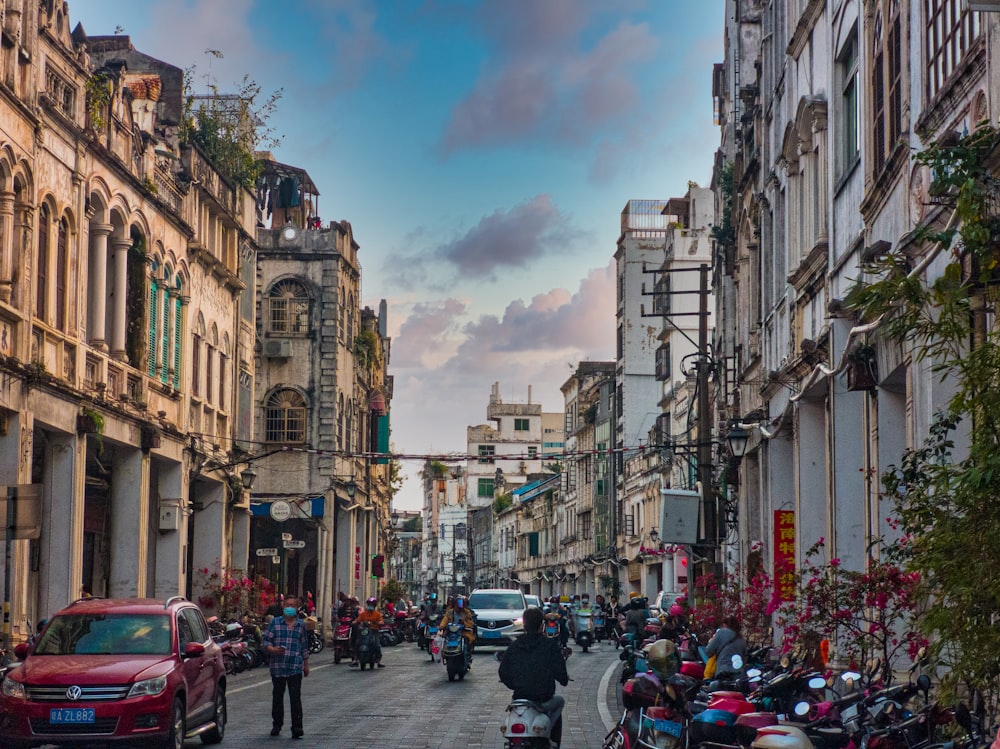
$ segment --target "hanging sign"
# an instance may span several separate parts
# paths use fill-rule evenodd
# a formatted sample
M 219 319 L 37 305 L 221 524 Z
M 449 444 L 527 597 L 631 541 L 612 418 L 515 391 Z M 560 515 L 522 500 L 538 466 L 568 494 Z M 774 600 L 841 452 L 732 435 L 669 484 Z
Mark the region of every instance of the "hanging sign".
M 788 510 L 781 510 L 773 512 L 774 554 L 774 584 L 781 602 L 794 600 L 796 596 L 795 563 L 796 532 L 795 527 L 795 512 Z

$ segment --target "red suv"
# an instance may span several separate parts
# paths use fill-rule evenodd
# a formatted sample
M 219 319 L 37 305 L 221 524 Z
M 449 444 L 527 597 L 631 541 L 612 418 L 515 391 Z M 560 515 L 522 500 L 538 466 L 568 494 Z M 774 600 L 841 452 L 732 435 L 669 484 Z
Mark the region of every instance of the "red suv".
M 158 747 L 180 749 L 186 739 L 198 735 L 205 744 L 219 743 L 223 739 L 227 717 L 225 671 L 219 646 L 212 640 L 204 616 L 194 604 L 179 596 L 167 600 L 86 598 L 74 602 L 52 617 L 33 648 L 20 644 L 14 651 L 22 661 L 6 673 L 0 692 L 0 744 L 9 749 L 49 744 L 100 744 L 138 741 Z

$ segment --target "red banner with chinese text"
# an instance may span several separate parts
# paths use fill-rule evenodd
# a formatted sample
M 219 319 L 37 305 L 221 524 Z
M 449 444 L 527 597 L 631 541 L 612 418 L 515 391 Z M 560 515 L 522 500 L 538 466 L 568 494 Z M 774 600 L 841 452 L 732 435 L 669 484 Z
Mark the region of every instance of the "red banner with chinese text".
M 793 601 L 796 596 L 795 571 L 795 512 L 790 510 L 780 510 L 773 513 L 774 544 L 774 585 L 780 601 Z
M 354 577 L 355 581 L 360 581 L 361 577 L 361 547 L 356 545 L 354 553 Z

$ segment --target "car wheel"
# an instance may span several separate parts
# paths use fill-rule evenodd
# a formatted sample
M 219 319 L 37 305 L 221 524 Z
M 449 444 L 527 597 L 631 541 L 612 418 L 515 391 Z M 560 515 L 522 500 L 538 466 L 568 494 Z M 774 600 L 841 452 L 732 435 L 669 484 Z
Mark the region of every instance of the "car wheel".
M 230 654 L 226 653 L 223 656 L 224 671 L 229 675 L 234 675 L 236 672 L 236 664 L 234 656 Z
M 225 727 L 228 719 L 226 694 L 220 683 L 217 688 L 217 692 L 213 718 L 215 727 L 207 731 L 200 736 L 202 743 L 208 745 L 222 743 L 225 733 Z
M 169 732 L 162 744 L 163 749 L 183 749 L 186 730 L 185 710 L 183 702 L 180 698 L 176 698 L 173 703 L 169 728 Z

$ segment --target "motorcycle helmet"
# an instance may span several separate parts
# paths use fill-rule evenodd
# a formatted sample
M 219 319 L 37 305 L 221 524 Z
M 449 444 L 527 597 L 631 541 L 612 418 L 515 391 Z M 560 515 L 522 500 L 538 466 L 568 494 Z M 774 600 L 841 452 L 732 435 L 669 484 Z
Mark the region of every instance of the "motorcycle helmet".
M 237 622 L 232 622 L 226 626 L 225 631 L 227 637 L 232 639 L 242 636 L 243 628 L 241 624 Z
M 366 601 L 366 607 L 371 610 L 375 609 L 377 605 L 377 599 L 374 597 L 369 597 Z
M 670 676 L 676 674 L 680 664 L 676 646 L 673 641 L 666 639 L 660 639 L 645 648 L 647 665 L 652 672 L 660 679 L 665 679 Z
M 670 616 L 684 616 L 684 610 L 682 606 L 677 603 L 673 603 L 669 608 L 668 612 Z
M 428 599 L 431 602 L 436 602 L 438 597 L 436 593 L 433 593 L 429 594 Z

